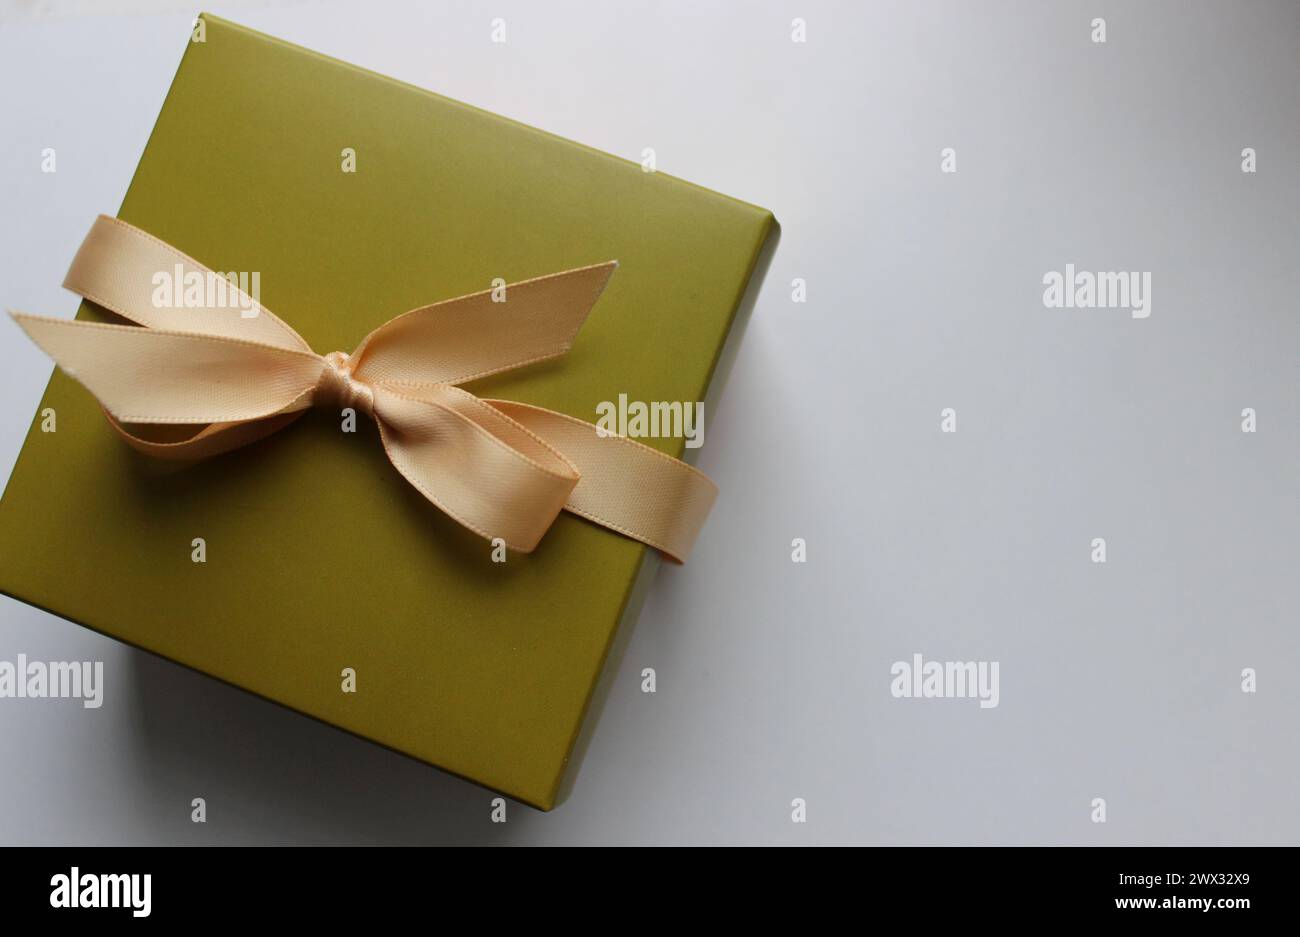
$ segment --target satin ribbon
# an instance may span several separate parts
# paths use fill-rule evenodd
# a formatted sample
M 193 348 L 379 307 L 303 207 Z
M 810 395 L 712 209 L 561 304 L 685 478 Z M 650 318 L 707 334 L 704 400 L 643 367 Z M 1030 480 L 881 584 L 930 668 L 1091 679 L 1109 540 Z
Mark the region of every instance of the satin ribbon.
M 316 354 L 290 326 L 233 286 L 238 302 L 160 308 L 153 303 L 156 274 L 217 275 L 164 242 L 120 220 L 100 215 L 78 251 L 63 286 L 140 327 L 10 314 L 36 343 L 99 400 L 115 430 L 133 447 L 155 457 L 198 460 L 248 444 L 282 428 L 311 406 L 351 407 L 376 419 L 385 451 L 395 468 L 431 502 L 470 530 L 522 552 L 532 551 L 560 511 L 567 510 L 684 562 L 718 492 L 709 478 L 677 459 L 626 438 L 598 433 L 594 425 L 554 411 L 507 400 L 480 399 L 457 385 L 565 354 L 613 272 L 617 262 L 593 265 L 507 285 L 505 302 L 493 302 L 491 289 L 411 310 L 374 329 L 352 353 Z M 156 442 L 126 424 L 180 424 L 196 428 L 180 441 Z

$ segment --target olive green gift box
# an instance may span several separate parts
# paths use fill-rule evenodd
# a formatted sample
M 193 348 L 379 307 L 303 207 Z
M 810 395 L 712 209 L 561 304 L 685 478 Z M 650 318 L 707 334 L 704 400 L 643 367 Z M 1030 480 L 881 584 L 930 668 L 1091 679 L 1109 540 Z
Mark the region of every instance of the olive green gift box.
M 182 465 L 151 461 L 120 441 L 88 392 L 56 369 L 38 409 L 58 414 L 55 433 L 35 419 L 0 504 L 0 588 L 7 594 L 534 805 L 552 807 L 607 655 L 630 600 L 648 548 L 565 513 L 532 553 L 492 563 L 490 545 L 440 513 L 389 465 L 372 423 L 343 434 L 336 412 L 316 411 L 265 440 L 208 461 Z M 189 44 L 118 215 L 217 270 L 258 271 L 262 302 L 319 350 L 352 349 L 371 328 L 410 308 L 510 282 L 613 259 L 620 267 L 566 357 L 469 385 L 474 393 L 548 407 L 595 422 L 597 404 L 610 399 L 702 401 L 725 338 L 775 224 L 770 212 L 207 15 L 200 40 Z M 642 440 L 680 458 L 683 439 Z M 356 692 L 342 692 L 345 667 L 356 673 Z M 206 562 L 193 562 L 193 539 L 205 542 Z M 93 304 L 82 303 L 79 318 L 104 318 Z M 355 172 L 343 171 L 347 149 L 355 152 Z

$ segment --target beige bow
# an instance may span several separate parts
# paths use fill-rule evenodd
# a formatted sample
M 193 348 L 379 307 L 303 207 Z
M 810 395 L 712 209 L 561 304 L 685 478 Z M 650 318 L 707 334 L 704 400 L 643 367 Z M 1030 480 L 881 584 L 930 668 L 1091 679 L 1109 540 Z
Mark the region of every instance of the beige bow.
M 174 270 L 186 276 L 221 277 L 162 241 L 116 218 L 97 218 L 63 281 L 66 288 L 144 328 L 11 314 L 31 338 L 100 401 L 114 427 L 134 448 L 162 458 L 197 459 L 228 451 L 275 432 L 313 405 L 349 407 L 374 416 L 389 460 L 432 503 L 467 528 L 519 551 L 530 552 L 563 508 L 684 561 L 717 493 L 708 477 L 677 459 L 559 412 L 510 401 L 480 399 L 456 385 L 565 354 L 616 267 L 616 261 L 580 268 L 508 285 L 505 302 L 492 302 L 492 289 L 415 309 L 376 327 L 351 354 L 317 355 L 291 327 L 232 285 L 233 303 L 155 304 L 156 276 Z M 156 442 L 133 433 L 122 424 L 189 424 L 197 431 L 179 442 Z

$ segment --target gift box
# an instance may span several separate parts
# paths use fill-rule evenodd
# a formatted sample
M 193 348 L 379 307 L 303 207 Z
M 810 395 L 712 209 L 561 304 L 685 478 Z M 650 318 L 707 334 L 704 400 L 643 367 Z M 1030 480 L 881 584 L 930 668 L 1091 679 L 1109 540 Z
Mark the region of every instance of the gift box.
M 0 590 L 24 601 L 546 810 L 554 806 L 591 697 L 651 547 L 571 513 L 560 513 L 532 552 L 503 551 L 433 505 L 389 464 L 375 424 L 363 418 L 341 433 L 340 409 L 313 408 L 268 437 L 203 461 L 162 461 L 124 445 L 87 389 L 56 368 L 0 504 Z M 726 336 L 775 224 L 770 212 L 205 14 L 185 54 L 117 217 L 215 270 L 247 272 L 242 286 L 318 351 L 353 348 L 375 327 L 410 308 L 562 271 L 619 261 L 567 355 L 465 384 L 476 395 L 543 407 L 593 423 L 611 401 L 702 402 Z M 684 455 L 681 435 L 640 440 L 673 458 Z M 83 302 L 78 320 L 117 321 L 94 302 Z

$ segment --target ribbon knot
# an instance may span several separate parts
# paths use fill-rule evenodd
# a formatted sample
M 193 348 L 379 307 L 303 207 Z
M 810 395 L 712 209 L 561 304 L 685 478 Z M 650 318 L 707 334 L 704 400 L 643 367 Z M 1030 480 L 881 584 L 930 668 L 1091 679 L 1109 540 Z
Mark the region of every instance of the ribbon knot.
M 157 272 L 182 268 L 187 278 L 219 276 L 168 244 L 118 219 L 99 215 L 74 259 L 63 286 L 135 324 L 118 325 L 11 314 L 32 339 L 99 400 L 113 428 L 133 447 L 157 458 L 199 459 L 233 450 L 278 431 L 314 405 L 340 404 L 372 415 L 391 464 L 432 503 L 470 530 L 522 552 L 530 552 L 563 509 L 684 561 L 717 493 L 706 476 L 672 457 L 623 437 L 599 433 L 593 424 L 565 414 L 513 401 L 481 399 L 458 385 L 565 354 L 618 264 L 609 261 L 508 285 L 504 303 L 490 289 L 411 310 L 373 329 L 352 352 L 318 355 L 294 329 L 237 289 L 239 302 L 211 306 L 159 307 L 152 290 Z M 179 441 L 150 439 L 149 424 L 192 424 L 193 432 Z
M 324 356 L 323 360 L 328 367 L 323 368 L 315 389 L 312 403 L 322 406 L 350 407 L 369 416 L 374 412 L 374 390 L 365 382 L 354 378 L 350 356 L 344 352 L 334 351 Z

